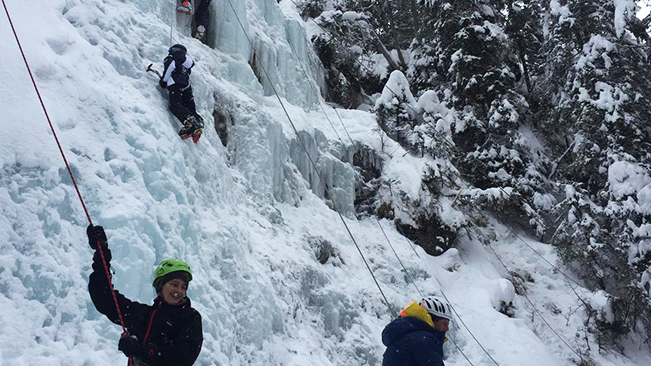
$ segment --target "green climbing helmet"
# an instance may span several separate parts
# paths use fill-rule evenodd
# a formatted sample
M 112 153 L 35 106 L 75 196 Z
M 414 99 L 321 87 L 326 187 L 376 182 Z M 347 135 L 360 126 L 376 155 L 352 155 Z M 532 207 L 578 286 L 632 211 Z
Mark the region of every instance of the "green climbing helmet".
M 188 282 L 192 280 L 192 275 L 190 266 L 185 262 L 180 260 L 174 259 L 166 259 L 161 262 L 156 269 L 154 273 L 154 277 L 152 285 L 157 288 L 157 281 L 162 278 L 171 273 L 176 272 L 186 272 L 188 275 Z

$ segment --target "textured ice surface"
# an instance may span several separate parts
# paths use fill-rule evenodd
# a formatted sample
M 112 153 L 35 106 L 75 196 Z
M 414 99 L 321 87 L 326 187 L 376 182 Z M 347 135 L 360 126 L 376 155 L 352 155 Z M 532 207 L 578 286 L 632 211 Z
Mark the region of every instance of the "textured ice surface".
M 362 111 L 339 111 L 340 120 L 331 108 L 325 108 L 329 121 L 316 107 L 317 96 L 308 83 L 319 84 L 319 70 L 306 70 L 313 78 L 307 81 L 291 50 L 290 43 L 303 61 L 311 59 L 309 48 L 300 42 L 304 27 L 288 0 L 232 0 L 255 44 L 249 46 L 226 0 L 212 0 L 214 49 L 184 36 L 189 30 L 177 28 L 172 0 L 38 0 L 30 2 L 6 1 L 34 75 L 93 221 L 106 227 L 113 255 L 115 287 L 132 299 L 148 303 L 152 298 L 151 273 L 161 258 L 174 257 L 188 260 L 195 274 L 188 293 L 203 316 L 204 346 L 196 365 L 380 365 L 384 348 L 379 335 L 391 316 L 339 216 L 327 206 L 334 204 L 346 214 L 345 219 L 389 301 L 398 309 L 419 297 L 389 247 L 379 223 L 420 290 L 428 295 L 441 289 L 437 277 L 461 317 L 501 365 L 571 365 L 572 354 L 537 318 L 532 321 L 529 305 L 516 295 L 517 318 L 509 319 L 492 308 L 496 284 L 505 277 L 483 246 L 462 234 L 458 254 L 430 259 L 417 247 L 419 258 L 388 221 L 352 219 L 353 175 L 344 153 L 352 150 L 346 135 L 378 153 L 389 177 L 404 192 L 417 192 L 423 159 L 387 155 L 400 149 L 374 132 L 375 117 Z M 85 239 L 87 220 L 58 152 L 5 17 L 0 15 L 0 47 L 3 57 L 0 86 L 0 249 L 0 365 L 115 365 L 127 362 L 116 346 L 121 329 L 96 312 L 86 290 L 92 252 Z M 179 122 L 167 111 L 166 94 L 157 88 L 156 77 L 143 71 L 150 62 L 159 69 L 170 43 L 170 29 L 174 43 L 184 43 L 197 62 L 192 78 L 198 110 L 206 120 L 205 135 L 197 145 L 178 139 Z M 529 285 L 530 295 L 539 303 L 552 304 L 564 312 L 556 316 L 551 306 L 541 309 L 568 340 L 581 330 L 583 317 L 561 276 L 497 226 L 497 250 L 513 268 L 529 268 L 536 281 Z M 457 321 L 451 336 L 476 365 L 491 362 Z M 332 202 L 325 202 L 322 184 L 309 168 L 293 128 L 297 128 L 334 196 Z M 650 364 L 643 354 L 632 352 L 629 359 L 611 355 L 598 355 L 596 345 L 592 352 L 601 365 Z M 253 50 L 260 55 L 259 64 L 269 68 L 272 82 L 260 82 L 248 63 Z M 215 112 L 228 116 L 229 141 L 225 147 L 215 131 Z M 446 366 L 468 363 L 453 346 L 447 346 Z M 294 126 L 268 88 L 277 85 Z M 551 247 L 532 242 L 550 260 L 556 260 Z M 322 264 L 316 256 L 328 247 L 332 256 Z

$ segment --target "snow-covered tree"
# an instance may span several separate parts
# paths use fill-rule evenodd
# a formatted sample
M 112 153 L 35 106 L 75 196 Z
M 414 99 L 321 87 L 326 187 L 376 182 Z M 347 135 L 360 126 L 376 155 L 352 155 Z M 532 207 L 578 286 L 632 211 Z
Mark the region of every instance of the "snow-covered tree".
M 512 43 L 514 49 L 517 53 L 518 58 L 523 75 L 527 93 L 528 94 L 532 93 L 533 86 L 532 79 L 540 65 L 541 61 L 540 56 L 540 51 L 543 41 L 543 23 L 544 15 L 541 1 L 537 0 L 531 0 L 529 1 L 512 1 L 508 9 L 505 31 Z
M 648 122 L 651 117 L 651 78 L 651 64 L 643 40 L 636 39 L 628 29 L 628 19 L 634 16 L 635 6 L 632 1 L 591 0 L 570 0 L 563 2 L 553 0 L 550 4 L 551 23 L 545 46 L 545 74 L 547 81 L 545 88 L 549 100 L 545 118 L 541 120 L 551 146 L 556 146 L 557 166 L 553 173 L 567 184 L 565 200 L 557 207 L 565 217 L 554 238 L 565 260 L 579 265 L 579 271 L 593 288 L 605 290 L 609 294 L 614 315 L 600 320 L 603 342 L 611 342 L 635 328 L 643 320 L 647 331 L 651 328 L 648 283 L 641 280 L 650 267 L 646 247 L 651 233 L 647 230 L 651 217 L 646 209 L 646 188 L 651 182 L 649 177 L 651 138 Z
M 389 78 L 383 90 L 381 97 L 376 100 L 375 109 L 379 125 L 388 136 L 413 152 L 422 152 L 423 148 L 423 137 L 413 128 L 418 124 L 415 106 L 416 102 L 409 88 L 409 84 L 404 74 L 399 71 L 394 71 Z

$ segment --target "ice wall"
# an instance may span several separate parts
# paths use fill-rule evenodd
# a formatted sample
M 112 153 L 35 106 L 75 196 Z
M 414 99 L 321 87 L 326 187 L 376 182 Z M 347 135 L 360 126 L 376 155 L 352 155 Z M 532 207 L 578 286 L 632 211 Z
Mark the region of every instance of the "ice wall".
M 115 287 L 127 296 L 148 304 L 153 297 L 152 272 L 162 258 L 175 257 L 187 260 L 195 273 L 188 294 L 203 317 L 204 345 L 196 366 L 291 366 L 380 365 L 382 354 L 381 331 L 391 318 L 376 285 L 376 280 L 395 309 L 419 298 L 410 279 L 426 294 L 438 291 L 438 277 L 468 324 L 502 364 L 571 365 L 571 357 L 540 323 L 530 324 L 531 309 L 520 300 L 518 319 L 509 319 L 492 308 L 491 289 L 503 276 L 491 266 L 489 253 L 478 242 L 463 239 L 464 258 L 452 253 L 440 258 L 427 258 L 419 248 L 412 249 L 387 221 L 344 219 L 346 230 L 337 214 L 322 201 L 323 193 L 276 98 L 268 97 L 248 63 L 250 51 L 228 18 L 221 34 L 230 34 L 229 50 L 208 47 L 182 35 L 186 31 L 172 28 L 173 40 L 186 44 L 197 62 L 192 78 L 198 110 L 206 119 L 205 134 L 197 145 L 178 139 L 179 122 L 167 112 L 167 95 L 157 87 L 157 79 L 143 70 L 150 63 L 159 68 L 168 48 L 173 2 L 154 0 L 36 0 L 28 2 L 8 0 L 9 7 L 46 106 L 94 222 L 106 228 L 113 257 Z M 0 128 L 0 279 L 0 365 L 37 365 L 106 366 L 127 363 L 117 346 L 121 329 L 96 312 L 86 289 L 92 254 L 85 237 L 86 217 L 61 160 L 5 18 L 0 16 L 0 46 L 4 61 L 0 73 Z M 279 73 L 276 79 L 293 102 L 286 105 L 295 125 L 333 192 L 336 206 L 351 209 L 353 170 L 342 161 L 350 161 L 351 146 L 340 141 L 342 126 L 331 126 L 321 113 L 304 109 L 309 88 L 298 88 L 301 73 L 295 73 L 286 84 Z M 341 117 L 353 139 L 378 152 L 389 179 L 417 186 L 423 160 L 389 158 L 405 156 L 399 146 L 373 132 L 375 118 L 366 112 L 341 110 Z M 274 1 L 232 1 L 247 18 L 251 29 L 268 30 L 273 38 L 257 32 L 259 45 L 289 47 L 273 35 L 271 23 L 281 33 Z M 536 281 L 527 284 L 537 303 L 549 303 L 564 287 L 561 276 L 540 261 L 531 272 Z M 491 363 L 467 333 L 451 334 L 475 365 Z M 537 262 L 523 253 L 524 248 L 510 238 L 501 248 L 520 269 Z M 230 138 L 225 147 L 215 131 L 213 114 L 226 113 Z M 553 318 L 569 339 L 582 330 L 577 317 L 569 328 L 565 312 Z M 300 54 L 300 30 L 289 19 L 283 26 Z M 464 365 L 467 361 L 453 349 L 447 354 L 446 365 Z M 405 266 L 404 272 L 386 243 L 389 238 Z M 214 10 L 228 11 L 223 0 L 213 0 Z M 365 160 L 378 167 L 377 155 L 369 153 Z M 359 253 L 363 252 L 376 279 L 372 278 Z M 602 362 L 603 366 L 632 364 L 628 362 Z M 348 228 L 360 247 L 354 246 Z
M 323 77 L 318 68 L 318 60 L 306 43 L 306 35 L 297 18 L 291 18 L 283 13 L 276 0 L 215 0 L 211 3 L 212 9 L 213 23 L 218 25 L 212 30 L 215 41 L 214 48 L 245 60 L 250 64 L 264 90 L 264 95 L 274 95 L 274 91 L 290 102 L 306 108 L 313 108 L 318 101 L 318 96 L 315 92 L 323 82 Z
M 292 161 L 302 175 L 308 182 L 311 189 L 318 197 L 328 200 L 331 207 L 341 213 L 352 217 L 354 213 L 355 183 L 355 174 L 351 165 L 343 162 L 330 152 L 334 149 L 330 142 L 320 130 L 315 130 L 314 136 L 306 132 L 299 132 L 300 137 L 291 141 L 290 148 L 290 154 Z M 305 150 L 309 151 L 307 155 Z M 326 195 L 326 187 L 328 192 Z

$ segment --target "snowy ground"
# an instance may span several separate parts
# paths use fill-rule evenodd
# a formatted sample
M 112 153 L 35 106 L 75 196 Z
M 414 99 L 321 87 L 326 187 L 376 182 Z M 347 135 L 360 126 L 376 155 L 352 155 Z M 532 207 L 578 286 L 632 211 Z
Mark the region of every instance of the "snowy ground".
M 171 256 L 187 260 L 195 271 L 189 294 L 203 318 L 205 344 L 196 365 L 381 365 L 381 330 L 391 320 L 389 311 L 339 216 L 307 188 L 319 179 L 304 176 L 310 172 L 308 160 L 296 144 L 294 132 L 269 85 L 261 85 L 247 63 L 250 48 L 226 0 L 213 0 L 214 19 L 220 25 L 210 39 L 217 49 L 212 49 L 182 35 L 188 30 L 173 28 L 174 41 L 186 44 L 197 62 L 192 79 L 200 113 L 207 118 L 206 132 L 197 146 L 177 137 L 178 124 L 166 109 L 166 95 L 156 87 L 156 79 L 143 70 L 150 62 L 159 67 L 169 45 L 171 2 L 159 0 L 122 2 L 117 0 L 7 0 L 7 5 L 57 133 L 94 222 L 106 227 L 113 256 L 115 287 L 132 299 L 152 300 L 151 273 L 160 260 Z M 127 361 L 116 348 L 120 330 L 95 311 L 86 289 L 92 254 L 85 237 L 86 219 L 29 78 L 5 15 L 0 16 L 0 47 L 3 57 L 0 88 L 0 255 L 0 365 L 116 365 Z M 426 294 L 443 290 L 467 326 L 499 365 L 571 365 L 579 358 L 545 325 L 522 296 L 514 297 L 515 317 L 509 318 L 494 309 L 514 294 L 506 272 L 476 234 L 462 235 L 458 250 L 433 259 L 398 235 L 390 221 L 358 220 L 344 217 L 388 300 L 398 309 Z M 245 19 L 261 64 L 267 66 L 296 127 L 313 138 L 313 151 L 320 151 L 320 170 L 330 182 L 350 175 L 351 169 L 332 155 L 348 137 L 332 108 L 326 107 L 330 122 L 315 104 L 314 80 L 306 81 L 302 67 L 310 58 L 305 43 L 299 48 L 303 29 L 289 2 L 270 0 L 233 1 L 241 19 Z M 493 236 L 493 247 L 508 267 L 532 274 L 526 292 L 557 332 L 573 347 L 585 350 L 583 313 L 566 279 L 496 222 L 482 231 Z M 378 150 L 382 147 L 372 116 L 364 112 L 339 110 L 350 137 Z M 406 185 L 415 183 L 425 161 L 395 153 L 396 159 L 386 161 L 386 172 Z M 494 364 L 458 320 L 450 336 L 475 366 Z M 651 363 L 648 353 L 627 351 L 627 356 L 601 354 L 592 342 L 590 354 L 599 365 L 645 365 Z M 216 107 L 232 118 L 229 146 L 224 148 L 214 128 L 213 111 Z M 345 209 L 352 196 L 352 182 L 342 182 L 336 202 Z M 382 225 L 395 250 L 417 285 L 411 286 L 378 225 Z M 449 343 L 447 366 L 470 363 Z M 557 263 L 552 247 L 533 241 L 529 242 L 552 263 Z M 333 255 L 322 265 L 314 253 L 328 241 Z M 578 287 L 577 293 L 598 303 L 600 297 Z

